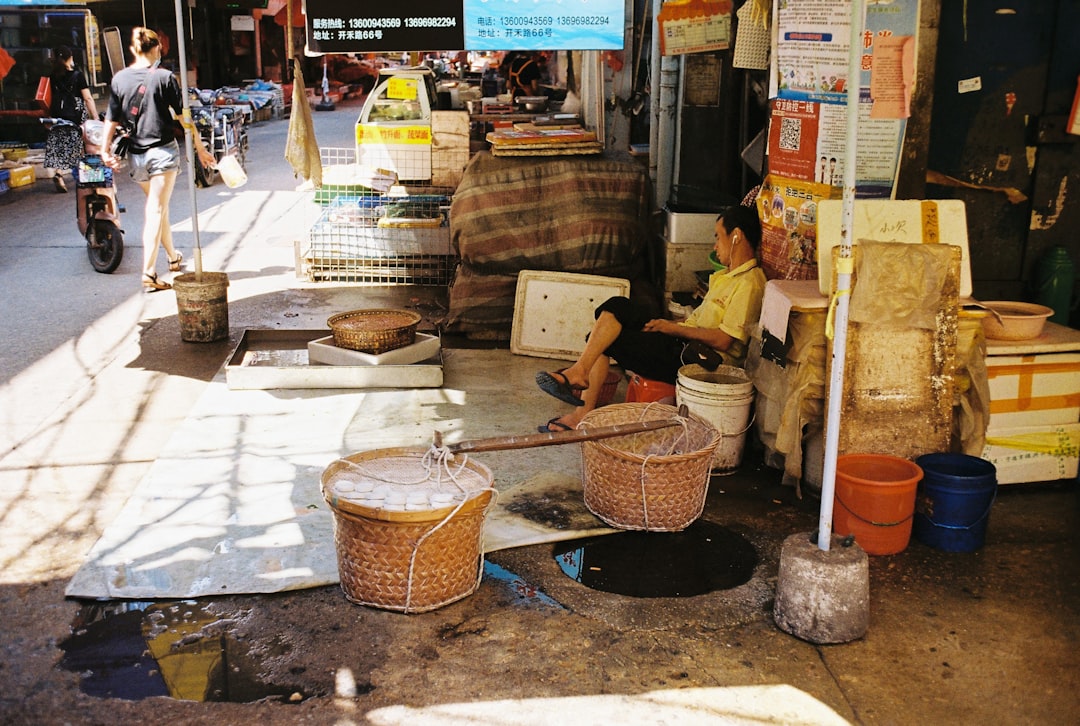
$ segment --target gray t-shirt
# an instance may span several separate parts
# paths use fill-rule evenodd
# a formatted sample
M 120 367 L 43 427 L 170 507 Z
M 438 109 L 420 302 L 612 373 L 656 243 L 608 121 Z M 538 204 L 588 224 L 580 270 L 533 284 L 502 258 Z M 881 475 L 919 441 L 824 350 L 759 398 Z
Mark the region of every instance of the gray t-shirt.
M 170 112 L 170 108 L 179 116 L 182 110 L 181 92 L 174 75 L 165 69 L 128 67 L 117 73 L 112 79 L 110 100 L 106 113 L 106 120 L 124 124 L 135 124 L 132 139 L 132 153 L 144 153 L 147 149 L 167 144 L 175 140 L 174 128 L 175 123 Z M 145 84 L 146 88 L 144 101 L 141 106 L 137 103 L 139 88 Z

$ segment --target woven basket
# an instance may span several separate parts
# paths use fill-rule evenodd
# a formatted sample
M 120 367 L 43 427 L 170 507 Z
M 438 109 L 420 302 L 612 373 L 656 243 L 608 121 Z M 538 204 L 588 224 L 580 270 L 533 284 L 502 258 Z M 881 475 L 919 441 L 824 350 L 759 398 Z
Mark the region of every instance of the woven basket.
M 326 322 L 332 330 L 335 346 L 375 354 L 380 354 L 415 343 L 416 330 L 421 319 L 420 315 L 412 311 L 391 309 L 369 309 L 351 311 L 333 315 Z
M 349 601 L 362 605 L 409 613 L 430 611 L 459 600 L 475 592 L 481 581 L 483 566 L 482 534 L 486 511 L 493 498 L 492 473 L 485 465 L 468 458 L 464 459 L 464 472 L 481 487 L 470 491 L 460 505 L 422 511 L 391 511 L 365 506 L 333 495 L 333 481 L 350 467 L 347 463 L 401 466 L 403 479 L 410 481 L 425 452 L 413 449 L 393 448 L 355 454 L 339 459 L 326 468 L 322 477 L 322 491 L 335 516 L 335 540 L 341 589 Z M 458 476 L 463 456 L 449 464 L 449 469 Z
M 582 455 L 585 504 L 590 511 L 609 525 L 623 529 L 655 531 L 680 531 L 701 516 L 707 491 L 713 452 L 722 439 L 715 429 L 698 417 L 691 415 L 682 425 L 582 443 Z M 588 413 L 577 428 L 584 429 L 657 419 L 670 419 L 677 416 L 676 407 L 654 403 L 624 403 L 606 406 Z

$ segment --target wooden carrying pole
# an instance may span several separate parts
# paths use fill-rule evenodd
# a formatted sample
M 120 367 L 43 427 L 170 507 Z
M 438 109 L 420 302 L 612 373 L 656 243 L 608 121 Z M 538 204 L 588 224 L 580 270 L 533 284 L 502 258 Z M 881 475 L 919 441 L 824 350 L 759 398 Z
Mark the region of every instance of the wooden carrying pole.
M 679 418 L 672 418 L 620 424 L 602 427 L 526 435 L 497 437 L 460 442 L 443 446 L 441 432 L 434 432 L 434 445 L 438 448 L 445 448 L 452 453 L 467 453 L 489 451 L 518 449 L 575 443 L 632 434 L 652 430 L 683 425 Z M 678 413 L 682 417 L 687 417 L 688 413 L 683 406 Z

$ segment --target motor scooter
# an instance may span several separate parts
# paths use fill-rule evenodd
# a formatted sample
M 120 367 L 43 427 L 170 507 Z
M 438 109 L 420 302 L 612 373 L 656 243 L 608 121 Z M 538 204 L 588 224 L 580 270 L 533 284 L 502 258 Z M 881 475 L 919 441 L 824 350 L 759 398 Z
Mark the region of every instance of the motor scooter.
M 198 99 L 205 105 L 191 107 L 193 121 L 201 136 L 206 147 L 215 156 L 215 162 L 220 162 L 225 156 L 232 155 L 236 157 L 241 167 L 245 167 L 246 155 L 249 145 L 246 122 L 242 112 L 234 108 L 216 105 L 216 93 L 208 92 L 199 92 Z M 200 187 L 211 187 L 217 180 L 218 173 L 216 165 L 205 166 L 196 159 L 195 168 L 196 181 Z
M 122 260 L 124 247 L 123 231 L 120 227 L 119 214 L 126 210 L 119 204 L 113 180 L 113 170 L 105 165 L 100 155 L 105 133 L 105 122 L 89 119 L 81 125 L 84 153 L 72 171 L 75 182 L 78 231 L 86 238 L 89 261 L 95 270 L 102 273 L 112 273 L 118 268 Z M 58 118 L 41 118 L 42 123 L 54 126 L 78 126 L 72 122 Z

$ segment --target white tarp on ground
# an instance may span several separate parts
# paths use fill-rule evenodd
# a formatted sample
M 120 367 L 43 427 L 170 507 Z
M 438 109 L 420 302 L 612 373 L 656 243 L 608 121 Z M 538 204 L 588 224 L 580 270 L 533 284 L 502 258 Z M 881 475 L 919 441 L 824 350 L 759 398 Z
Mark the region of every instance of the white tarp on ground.
M 512 355 L 506 350 L 444 350 L 444 387 L 440 389 L 388 390 L 229 390 L 223 373 L 211 382 L 116 519 L 97 542 L 65 591 L 69 597 L 120 599 L 186 598 L 210 595 L 277 592 L 338 583 L 332 512 L 320 495 L 319 480 L 324 467 L 341 455 L 387 447 L 428 446 L 436 429 L 443 432 L 445 442 L 530 433 L 561 406 L 535 389 L 533 375 L 545 362 Z M 477 455 L 493 471 L 500 501 L 486 519 L 485 551 L 611 531 L 586 511 L 580 497 L 580 445 L 566 445 Z M 578 510 L 553 522 L 542 515 L 545 504 Z M 536 397 L 537 406 L 521 405 L 523 397 Z

